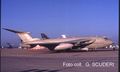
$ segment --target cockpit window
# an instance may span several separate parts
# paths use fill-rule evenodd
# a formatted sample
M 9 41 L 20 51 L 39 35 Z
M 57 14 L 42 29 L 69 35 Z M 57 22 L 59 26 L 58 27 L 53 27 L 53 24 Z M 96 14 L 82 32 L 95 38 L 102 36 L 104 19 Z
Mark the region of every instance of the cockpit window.
M 110 40 L 106 37 L 104 37 L 105 40 Z

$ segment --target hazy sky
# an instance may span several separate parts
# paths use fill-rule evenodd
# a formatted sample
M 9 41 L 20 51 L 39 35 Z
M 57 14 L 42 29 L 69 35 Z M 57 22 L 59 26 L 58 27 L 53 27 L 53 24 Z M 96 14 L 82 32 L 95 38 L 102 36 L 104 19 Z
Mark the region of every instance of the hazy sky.
M 118 40 L 118 0 L 2 0 L 1 11 L 2 11 L 1 16 L 1 27 L 4 28 L 8 28 L 17 30 L 22 31 L 29 31 L 33 37 L 40 37 L 40 32 L 45 33 L 49 36 L 54 38 L 55 37 L 60 37 L 61 34 L 64 34 L 72 36 L 106 36 L 116 41 Z M 13 33 L 3 30 L 1 30 L 1 36 L 2 44 L 9 42 L 15 44 L 19 42 L 19 37 Z

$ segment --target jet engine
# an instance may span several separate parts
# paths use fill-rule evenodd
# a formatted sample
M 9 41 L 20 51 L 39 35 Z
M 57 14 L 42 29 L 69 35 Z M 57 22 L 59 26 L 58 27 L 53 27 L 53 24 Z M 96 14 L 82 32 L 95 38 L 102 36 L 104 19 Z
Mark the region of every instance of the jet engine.
M 73 47 L 73 44 L 65 43 L 61 43 L 63 44 L 58 44 L 60 45 L 56 46 L 54 50 L 64 50 L 69 49 Z
M 34 45 L 22 44 L 20 44 L 20 47 L 24 49 L 30 49 L 37 46 L 37 45 L 32 44 Z
M 24 48 L 28 48 L 27 49 L 32 47 L 30 45 L 22 44 L 19 46 L 24 49 Z
M 87 48 L 81 48 L 81 50 L 86 51 L 90 50 Z

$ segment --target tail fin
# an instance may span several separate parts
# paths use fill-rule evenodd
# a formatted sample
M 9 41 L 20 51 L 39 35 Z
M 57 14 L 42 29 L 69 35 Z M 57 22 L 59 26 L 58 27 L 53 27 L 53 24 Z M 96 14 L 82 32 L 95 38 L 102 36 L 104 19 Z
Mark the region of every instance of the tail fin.
M 23 32 L 14 30 L 3 28 L 3 29 L 17 34 L 23 42 L 26 42 L 34 40 L 33 39 L 29 34 L 29 32 Z
M 41 34 L 42 39 L 49 39 L 49 38 L 46 34 L 42 33 Z

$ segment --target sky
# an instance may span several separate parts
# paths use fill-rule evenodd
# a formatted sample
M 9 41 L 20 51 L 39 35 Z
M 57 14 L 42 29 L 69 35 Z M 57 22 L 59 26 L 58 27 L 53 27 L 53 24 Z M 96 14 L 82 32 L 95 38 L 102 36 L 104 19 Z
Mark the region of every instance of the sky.
M 15 30 L 22 31 L 31 32 L 32 37 L 39 38 L 40 38 L 40 33 L 46 33 L 49 37 L 53 38 L 60 37 L 60 35 L 64 34 L 68 36 L 106 36 L 116 42 L 118 41 L 118 0 L 1 0 L 1 28 L 9 28 Z M 20 41 L 18 36 L 13 33 L 1 29 L 1 43 L 3 46 L 7 42 L 17 45 L 18 45 Z

